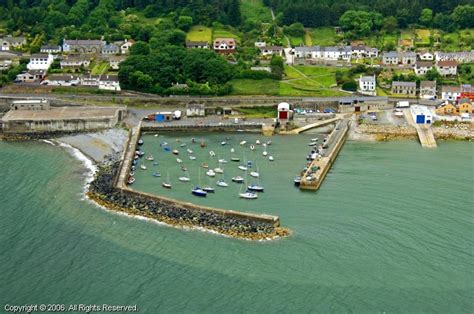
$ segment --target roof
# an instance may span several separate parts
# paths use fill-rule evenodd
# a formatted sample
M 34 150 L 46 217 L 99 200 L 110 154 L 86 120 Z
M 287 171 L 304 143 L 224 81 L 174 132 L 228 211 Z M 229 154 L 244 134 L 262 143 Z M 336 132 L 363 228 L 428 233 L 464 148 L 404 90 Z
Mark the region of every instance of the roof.
M 32 54 L 30 57 L 30 59 L 33 58 L 48 58 L 48 54 Z
M 186 44 L 187 47 L 192 47 L 203 46 L 207 46 L 210 44 L 206 41 L 187 41 Z
M 71 120 L 94 119 L 113 118 L 116 114 L 119 108 L 115 107 L 60 107 L 58 108 L 52 108 L 49 110 L 32 111 L 28 110 L 11 110 L 5 114 L 2 120 L 5 121 L 31 121 L 54 120 Z
M 119 79 L 117 75 L 103 75 L 101 76 L 100 77 L 100 81 L 105 82 L 119 82 Z
M 415 87 L 416 89 L 416 82 L 397 81 L 393 81 L 392 84 L 392 88 L 393 86 L 408 87 Z
M 420 81 L 420 88 L 436 88 L 436 81 Z
M 465 103 L 469 103 L 472 104 L 471 99 L 467 98 L 463 98 L 459 100 L 459 104 Z
M 398 53 L 395 51 L 391 51 L 389 52 L 385 52 L 383 55 L 383 57 L 391 58 L 398 57 Z
M 404 57 L 416 57 L 416 53 L 415 52 L 407 51 L 409 52 L 405 52 L 401 53 L 401 56 Z
M 458 63 L 455 61 L 451 60 L 448 60 L 444 61 L 439 61 L 437 65 L 440 67 L 457 67 Z
M 105 46 L 104 44 L 103 50 L 119 50 L 119 47 L 117 45 L 113 44 L 106 44 Z
M 461 91 L 461 87 L 459 86 L 444 85 L 442 86 L 441 87 L 441 91 L 444 92 L 453 92 L 460 93 Z
M 425 106 L 416 105 L 412 105 L 410 109 L 411 109 L 412 113 L 416 115 L 421 115 L 430 116 L 431 114 L 430 110 Z
M 22 53 L 20 52 L 15 51 L 11 50 L 6 50 L 8 51 L 0 51 L 0 56 L 9 57 L 18 57 L 22 56 Z
M 360 81 L 372 82 L 376 82 L 376 80 L 374 76 L 362 76 L 361 78 L 360 76 Z
M 271 50 L 275 51 L 274 50 L 280 51 L 284 48 L 280 46 L 265 46 L 263 47 L 259 47 L 260 50 Z
M 47 76 L 47 80 L 52 81 L 64 81 L 77 80 L 80 78 L 77 76 L 72 75 L 56 74 L 52 74 Z
M 25 37 L 10 37 L 6 36 L 8 37 L 1 38 L 5 41 L 10 43 L 17 42 L 22 42 L 26 40 Z
M 66 40 L 65 38 L 64 43 L 64 44 L 71 45 L 104 45 L 105 43 L 104 41 L 98 40 Z
M 236 42 L 234 38 L 216 38 L 214 41 L 215 44 L 221 43 L 234 44 L 236 43 L 234 42 Z
M 43 45 L 42 47 L 41 45 L 41 50 L 45 49 L 50 50 L 60 50 L 61 48 L 61 46 L 57 45 Z
M 204 104 L 196 103 L 189 103 L 186 105 L 187 109 L 196 109 L 201 110 L 205 108 L 205 105 Z
M 61 60 L 61 63 L 66 62 L 71 62 L 84 61 L 88 61 L 91 59 L 85 55 L 70 55 L 68 56 L 67 56 Z
M 416 67 L 433 67 L 433 63 L 430 61 L 417 61 L 416 63 Z

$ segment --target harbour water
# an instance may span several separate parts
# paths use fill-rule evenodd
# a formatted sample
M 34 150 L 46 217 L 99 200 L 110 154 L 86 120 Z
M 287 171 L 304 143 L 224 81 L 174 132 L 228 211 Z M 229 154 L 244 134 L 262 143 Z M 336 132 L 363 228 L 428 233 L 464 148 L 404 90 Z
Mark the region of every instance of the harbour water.
M 424 150 L 414 140 L 383 143 L 347 142 L 318 192 L 300 192 L 288 182 L 303 165 L 308 139 L 303 137 L 282 138 L 274 138 L 268 152 L 275 156 L 274 163 L 257 160 L 266 190 L 263 196 L 254 202 L 238 200 L 233 189 L 228 198 L 219 193 L 200 201 L 210 205 L 279 215 L 283 224 L 294 232 L 291 237 L 274 241 L 256 242 L 232 239 L 199 231 L 185 231 L 138 219 L 133 219 L 100 209 L 83 198 L 83 187 L 86 174 L 83 164 L 62 148 L 39 142 L 19 143 L 0 142 L 0 162 L 3 181 L 0 187 L 0 299 L 3 305 L 31 303 L 136 304 L 142 313 L 173 312 L 293 312 L 420 313 L 470 313 L 474 311 L 474 258 L 473 144 L 463 142 L 441 142 L 436 150 Z M 147 182 L 155 182 L 159 192 L 161 180 L 139 171 L 135 188 L 147 189 Z M 187 191 L 181 197 L 197 200 Z M 304 152 L 295 151 L 298 146 L 304 148 Z M 173 188 L 172 193 L 181 193 Z

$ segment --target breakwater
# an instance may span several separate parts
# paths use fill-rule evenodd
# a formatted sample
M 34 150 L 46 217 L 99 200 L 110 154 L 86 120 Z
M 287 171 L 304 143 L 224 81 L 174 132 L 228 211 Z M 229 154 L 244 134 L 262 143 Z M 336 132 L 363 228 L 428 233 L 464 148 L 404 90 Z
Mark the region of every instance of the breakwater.
M 241 131 L 252 132 L 260 132 L 264 124 L 260 123 L 215 123 L 197 124 L 193 123 L 185 124 L 175 124 L 152 122 L 141 122 L 141 132 L 178 131 L 199 131 L 214 132 L 212 131 L 229 132 Z
M 87 192 L 88 197 L 104 207 L 113 210 L 154 219 L 171 225 L 195 228 L 199 227 L 237 238 L 256 240 L 271 239 L 289 235 L 288 229 L 279 226 L 279 220 L 272 216 L 247 214 L 238 212 L 207 208 L 159 197 L 129 189 L 119 190 L 114 185 L 120 166 L 118 161 L 111 164 L 100 166 L 98 171 Z

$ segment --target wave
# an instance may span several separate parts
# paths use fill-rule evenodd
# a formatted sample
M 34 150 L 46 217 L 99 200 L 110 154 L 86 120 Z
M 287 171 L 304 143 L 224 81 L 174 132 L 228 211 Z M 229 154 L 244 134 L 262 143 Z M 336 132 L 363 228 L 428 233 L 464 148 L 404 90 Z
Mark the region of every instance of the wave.
M 45 139 L 41 140 L 45 143 L 49 144 L 53 146 L 55 146 L 57 145 L 53 142 Z

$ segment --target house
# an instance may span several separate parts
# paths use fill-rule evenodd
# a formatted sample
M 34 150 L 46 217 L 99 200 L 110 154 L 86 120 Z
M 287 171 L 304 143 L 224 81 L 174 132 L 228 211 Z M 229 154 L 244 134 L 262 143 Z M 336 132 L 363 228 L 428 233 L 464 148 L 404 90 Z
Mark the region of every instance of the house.
M 50 108 L 50 104 L 49 100 L 45 99 L 29 99 L 25 100 L 16 100 L 11 102 L 10 107 L 11 110 L 49 110 Z
M 455 61 L 459 63 L 467 63 L 474 62 L 474 50 L 470 50 L 472 51 L 454 52 L 435 52 L 434 57 L 437 62 L 442 61 Z
M 259 47 L 261 55 L 264 56 L 268 56 L 275 55 L 282 56 L 283 48 L 284 47 L 278 46 L 266 46 L 262 47 Z
M 358 91 L 363 94 L 375 96 L 376 94 L 376 80 L 375 75 L 373 76 L 363 76 L 361 75 L 359 79 L 359 86 Z
M 464 113 L 472 114 L 473 110 L 472 109 L 472 103 L 470 99 L 466 98 L 463 98 L 459 100 L 457 108 L 458 109 L 458 113 L 461 115 Z
M 100 75 L 94 75 L 88 74 L 90 75 L 85 75 L 81 77 L 81 84 L 82 86 L 93 87 L 99 87 Z
M 449 60 L 445 60 L 447 61 L 438 61 L 437 65 L 436 66 L 438 72 L 443 76 L 453 76 L 457 75 L 457 69 L 458 63 L 455 61 Z
M 461 93 L 460 98 L 467 98 L 474 102 L 474 89 L 471 84 L 462 84 L 461 87 Z
M 27 83 L 31 83 L 38 82 L 44 79 L 46 72 L 45 70 L 29 70 L 17 75 L 16 78 L 15 82 L 20 83 L 18 82 Z
M 96 54 L 101 53 L 102 50 L 105 45 L 105 41 L 99 40 L 68 40 L 64 39 L 63 42 L 63 52 L 70 53 L 70 52 L 85 53 L 92 53 Z
M 22 55 L 22 53 L 10 50 L 6 51 L 0 51 L 0 71 L 9 70 L 12 66 L 20 64 L 19 63 L 19 61 Z
M 107 44 L 103 46 L 102 49 L 101 53 L 105 55 L 110 55 L 119 54 L 120 52 L 120 47 L 114 44 Z
M 393 80 L 391 90 L 392 94 L 399 95 L 403 95 L 407 96 L 412 97 L 416 96 L 416 82 L 415 82 L 394 81 Z
M 216 38 L 214 41 L 213 47 L 215 51 L 221 53 L 225 54 L 229 54 L 235 52 L 236 48 L 236 42 L 234 38 Z
M 424 61 L 433 61 L 434 59 L 434 54 L 428 51 L 425 50 L 423 51 L 418 52 L 418 56 L 419 60 Z
M 461 95 L 461 87 L 459 86 L 450 86 L 446 85 L 441 87 L 441 99 L 443 100 L 450 101 L 454 101 L 458 99 Z
M 77 70 L 81 68 L 82 67 L 86 68 L 90 66 L 90 62 L 91 62 L 89 58 L 83 55 L 69 55 L 65 57 L 60 61 L 61 70 L 62 69 L 68 69 Z
M 337 108 L 339 113 L 348 113 L 361 112 L 371 110 L 376 110 L 389 109 L 393 108 L 393 104 L 388 101 L 388 97 L 374 96 L 352 96 L 348 97 L 343 97 L 339 98 L 338 106 Z
M 267 46 L 265 41 L 257 41 L 254 43 L 255 47 L 260 48 Z
M 4 58 L 0 57 L 0 71 L 4 71 L 10 69 L 13 63 L 13 60 L 9 58 Z
M 125 39 L 125 40 L 121 42 L 117 42 L 116 45 L 117 43 L 120 47 L 120 50 L 122 54 L 124 54 L 128 53 L 131 47 L 135 42 L 134 40 L 130 39 Z
M 119 91 L 121 90 L 118 76 L 114 75 L 101 75 L 99 81 L 99 89 L 106 90 L 115 91 Z
M 51 45 L 43 45 L 45 46 L 41 46 L 40 52 L 42 53 L 53 54 L 57 54 L 61 52 L 62 51 L 61 46 Z
M 56 74 L 50 74 L 52 75 L 48 75 L 46 79 L 41 82 L 41 85 L 62 86 L 76 86 L 80 85 L 80 78 L 77 76 L 72 75 Z
M 389 52 L 385 52 L 382 57 L 382 63 L 386 65 L 397 65 L 399 62 L 399 56 L 397 52 L 395 51 L 391 51 Z
M 294 50 L 294 54 L 296 58 L 303 59 L 319 60 L 328 61 L 343 61 L 350 62 L 352 55 L 352 50 L 350 46 L 338 47 L 334 46 L 330 47 L 312 46 L 314 47 L 296 47 Z
M 209 49 L 209 43 L 206 41 L 186 41 L 186 47 L 189 49 Z
M 400 59 L 402 64 L 406 65 L 415 64 L 416 62 L 416 53 L 412 52 L 401 52 L 400 55 L 399 59 Z
M 379 49 L 375 48 L 368 47 L 362 44 L 356 44 L 358 45 L 353 45 L 351 46 L 352 56 L 356 58 L 374 58 L 378 57 L 378 50 Z
M 414 69 L 415 74 L 420 75 L 425 75 L 429 70 L 433 69 L 433 63 L 430 61 L 416 61 L 416 63 Z
M 450 102 L 446 101 L 446 102 L 440 105 L 436 108 L 435 113 L 438 115 L 458 115 L 458 112 L 456 106 Z
M 186 107 L 186 116 L 189 117 L 201 117 L 205 116 L 205 106 L 206 105 L 193 102 L 189 103 L 188 103 Z
M 422 99 L 429 99 L 433 100 L 436 99 L 436 93 L 437 95 L 436 86 L 436 81 L 420 81 L 420 88 L 419 97 Z
M 111 56 L 109 59 L 109 63 L 110 69 L 114 70 L 118 70 L 119 68 L 119 64 L 125 60 L 126 58 L 126 56 L 122 56 L 118 55 L 120 56 Z
M 27 65 L 27 69 L 32 70 L 48 70 L 54 60 L 54 58 L 52 54 L 33 54 L 30 56 L 30 60 Z
M 286 102 L 281 102 L 283 103 L 279 103 L 277 107 L 278 114 L 277 118 L 280 123 L 283 122 L 289 122 L 287 121 L 293 118 L 293 110 L 291 110 L 291 108 L 290 104 Z
M 431 124 L 433 120 L 433 118 L 430 110 L 426 107 L 424 106 L 414 105 L 410 107 L 410 109 L 413 119 L 414 120 L 416 124 Z
M 19 48 L 24 45 L 26 44 L 26 38 L 24 37 L 18 37 L 6 36 L 8 37 L 0 38 L 0 50 L 5 51 L 10 50 L 13 48 Z

